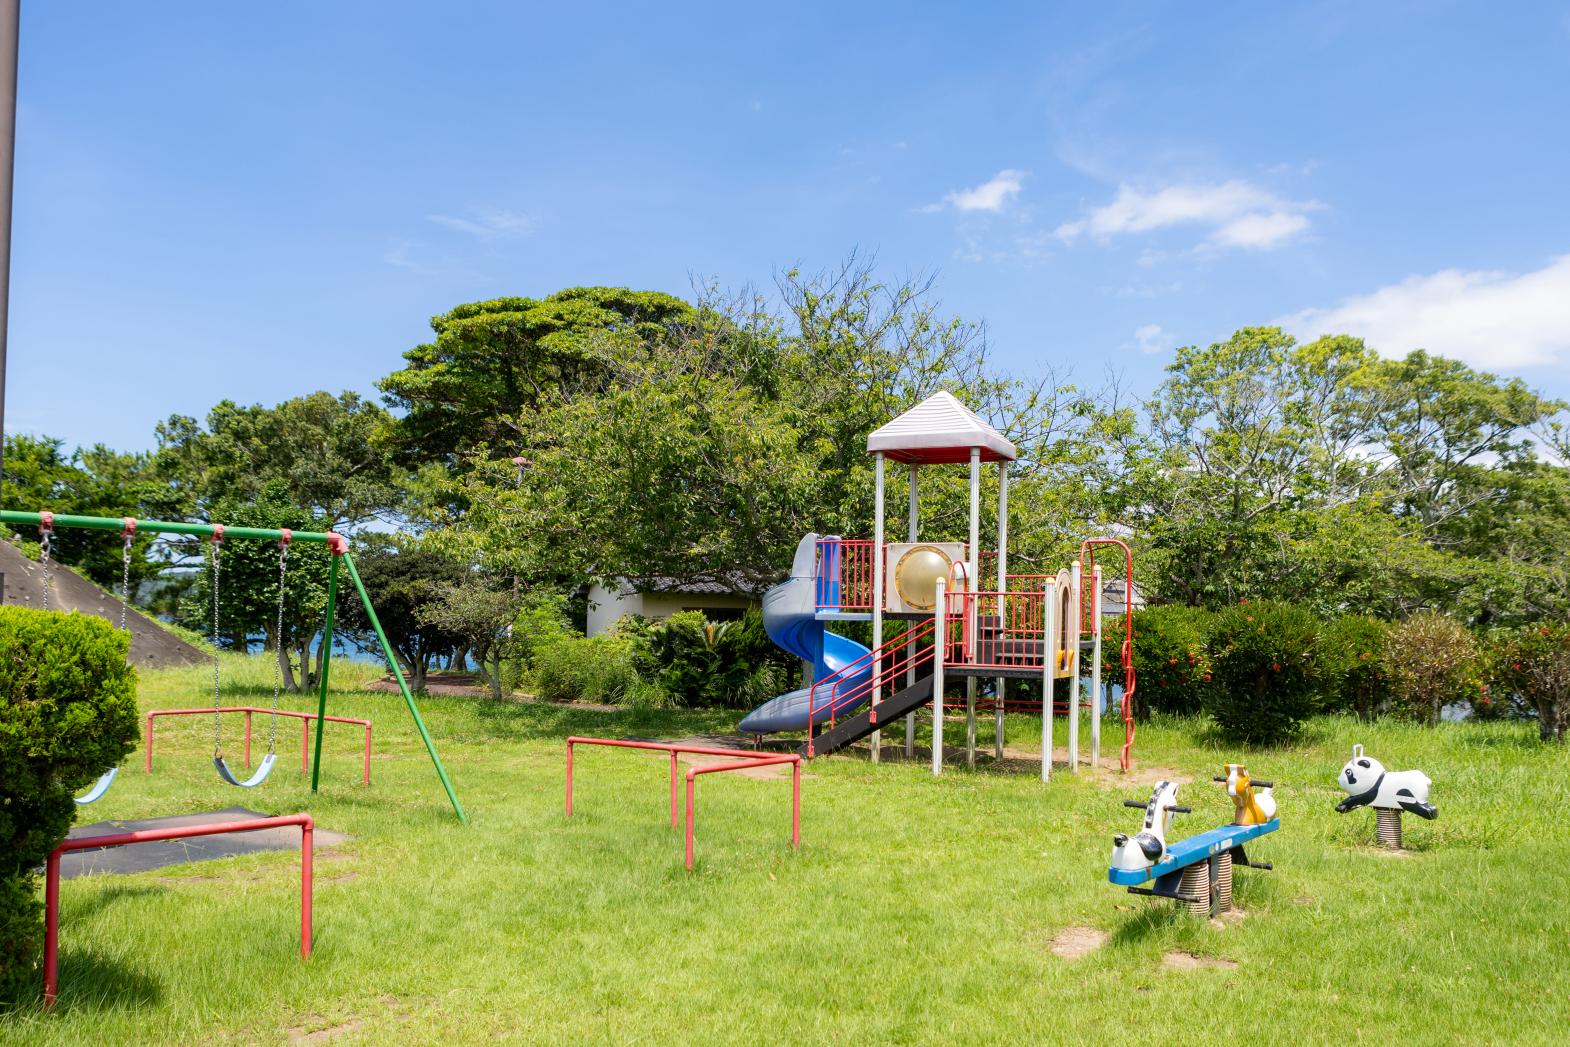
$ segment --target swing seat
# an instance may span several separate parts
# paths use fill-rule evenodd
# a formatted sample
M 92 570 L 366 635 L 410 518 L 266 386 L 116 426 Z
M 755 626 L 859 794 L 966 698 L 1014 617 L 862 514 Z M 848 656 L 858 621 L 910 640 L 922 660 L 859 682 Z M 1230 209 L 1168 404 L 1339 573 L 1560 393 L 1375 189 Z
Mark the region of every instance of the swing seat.
M 96 802 L 107 792 L 115 779 L 118 772 L 118 767 L 114 767 L 103 774 L 85 795 L 73 798 L 75 803 L 84 806 Z
M 214 756 L 213 761 L 220 778 L 231 785 L 248 789 L 261 785 L 271 773 L 276 759 L 276 754 L 269 752 L 262 759 L 255 772 L 249 779 L 241 780 L 235 776 L 222 756 Z

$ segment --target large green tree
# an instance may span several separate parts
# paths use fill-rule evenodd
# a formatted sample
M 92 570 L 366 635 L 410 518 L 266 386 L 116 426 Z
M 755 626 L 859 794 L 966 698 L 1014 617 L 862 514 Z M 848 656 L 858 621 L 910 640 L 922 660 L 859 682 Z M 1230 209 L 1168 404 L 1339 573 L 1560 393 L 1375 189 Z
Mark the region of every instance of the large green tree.
M 205 425 L 188 416 L 173 416 L 157 426 L 156 468 L 184 514 L 212 516 L 212 506 L 219 501 L 243 501 L 257 496 L 264 486 L 273 485 L 290 503 L 337 528 L 351 527 L 388 514 L 400 504 L 402 477 L 378 439 L 392 421 L 382 408 L 349 391 L 338 395 L 316 392 L 269 407 L 222 401 L 208 412 Z

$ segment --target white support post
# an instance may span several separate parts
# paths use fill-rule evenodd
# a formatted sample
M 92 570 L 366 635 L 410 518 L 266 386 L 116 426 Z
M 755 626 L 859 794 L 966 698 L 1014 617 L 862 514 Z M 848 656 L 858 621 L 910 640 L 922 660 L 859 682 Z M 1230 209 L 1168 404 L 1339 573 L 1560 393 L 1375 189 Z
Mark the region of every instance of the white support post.
M 978 575 L 980 531 L 980 508 L 981 450 L 978 446 L 970 449 L 970 515 L 969 542 L 967 554 L 967 588 L 973 592 L 979 590 Z M 967 689 L 966 762 L 968 768 L 975 768 L 976 731 L 976 708 L 977 678 L 972 675 L 967 677 Z M 977 611 L 973 604 L 967 611 L 967 624 Z
M 1068 765 L 1071 773 L 1078 773 L 1078 747 L 1082 700 L 1080 695 L 1082 660 L 1080 656 L 1082 589 L 1081 564 L 1076 560 L 1071 566 L 1070 595 L 1070 605 L 1067 627 L 1064 631 L 1069 645 L 1066 654 L 1068 673 L 1070 681 L 1068 711 L 1069 718 L 1067 752 Z
M 875 456 L 875 496 L 873 542 L 872 644 L 874 653 L 881 647 L 883 635 L 884 531 L 885 496 L 885 455 L 879 451 Z M 881 700 L 882 681 L 881 677 L 882 657 L 875 654 L 872 660 L 872 680 L 871 703 L 874 722 L 876 722 L 876 708 Z M 874 730 L 869 738 L 871 762 L 880 762 L 881 730 Z
M 909 485 L 908 500 L 908 541 L 912 543 L 917 541 L 919 519 L 918 506 L 917 464 L 911 463 L 908 468 Z M 914 759 L 915 752 L 916 718 L 915 712 L 909 712 L 906 717 L 906 759 Z M 907 665 L 906 682 L 907 688 L 916 682 L 915 648 L 913 643 L 907 654 Z
M 1099 754 L 1101 734 L 1101 722 L 1104 710 L 1101 672 L 1102 668 L 1103 618 L 1102 600 L 1103 588 L 1102 568 L 1098 565 L 1093 568 L 1091 582 L 1093 589 L 1091 600 L 1093 620 L 1091 624 L 1093 640 L 1092 648 L 1091 685 L 1092 716 L 1091 723 L 1091 766 L 1093 770 L 1099 768 Z
M 1008 460 L 1000 460 L 999 465 L 998 539 L 997 553 L 998 561 L 997 581 L 999 625 L 1006 626 L 1007 609 L 1008 500 L 1009 479 Z M 1004 712 L 1005 678 L 1000 676 L 995 679 L 994 758 L 999 761 L 1003 760 L 1005 740 Z
M 944 663 L 946 643 L 946 607 L 947 603 L 946 580 L 940 578 L 936 587 L 936 601 L 934 611 L 934 650 L 932 670 L 932 705 L 933 709 L 932 772 L 935 776 L 941 774 L 943 758 L 943 709 Z
M 1047 580 L 1044 586 L 1043 686 L 1042 709 L 1042 759 L 1041 778 L 1044 783 L 1050 780 L 1053 743 L 1053 695 L 1055 680 L 1054 670 L 1057 659 L 1057 607 L 1058 597 L 1056 580 Z

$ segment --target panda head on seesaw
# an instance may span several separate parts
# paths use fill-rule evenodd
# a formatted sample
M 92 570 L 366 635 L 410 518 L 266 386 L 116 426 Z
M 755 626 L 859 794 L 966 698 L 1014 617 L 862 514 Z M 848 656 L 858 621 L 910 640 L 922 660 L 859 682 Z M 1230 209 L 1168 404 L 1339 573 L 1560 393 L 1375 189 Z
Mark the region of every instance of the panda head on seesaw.
M 1362 745 L 1354 745 L 1352 757 L 1343 767 L 1338 783 L 1342 789 L 1350 795 L 1356 795 L 1375 785 L 1386 774 L 1385 769 L 1380 762 L 1363 754 Z

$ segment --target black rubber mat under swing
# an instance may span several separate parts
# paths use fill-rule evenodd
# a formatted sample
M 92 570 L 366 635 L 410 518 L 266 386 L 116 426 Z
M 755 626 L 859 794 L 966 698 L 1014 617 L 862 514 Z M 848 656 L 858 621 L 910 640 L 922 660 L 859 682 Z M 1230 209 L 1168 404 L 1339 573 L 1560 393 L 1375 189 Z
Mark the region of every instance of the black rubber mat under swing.
M 300 846 L 301 831 L 293 825 L 279 828 L 132 844 L 102 849 L 71 852 L 61 856 L 61 878 L 100 874 L 130 874 L 187 863 L 272 851 L 297 851 Z M 210 824 L 270 816 L 235 805 L 222 810 L 156 818 L 107 821 L 73 827 L 68 834 L 69 839 L 171 827 Z M 314 828 L 314 850 L 320 851 L 353 839 L 347 835 L 318 827 Z

